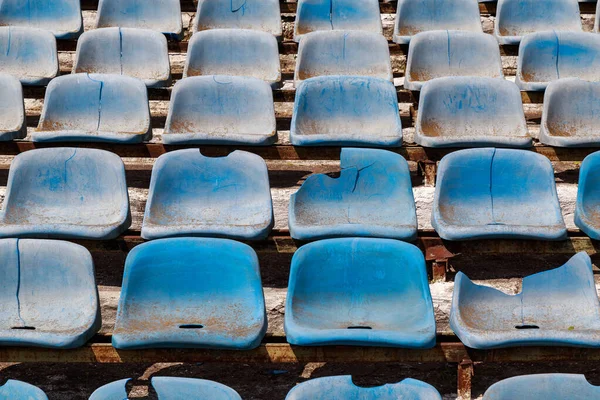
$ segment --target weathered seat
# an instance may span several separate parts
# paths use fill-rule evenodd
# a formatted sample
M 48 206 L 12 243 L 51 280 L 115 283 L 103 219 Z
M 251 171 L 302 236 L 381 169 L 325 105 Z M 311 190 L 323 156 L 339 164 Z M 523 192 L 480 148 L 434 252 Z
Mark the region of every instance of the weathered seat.
M 321 240 L 303 246 L 296 251 L 292 260 L 284 320 L 286 336 L 289 343 L 295 345 L 350 345 L 416 348 L 429 348 L 435 345 L 436 338 L 434 314 L 423 254 L 416 246 L 392 239 L 358 238 L 342 238 Z
M 402 127 L 399 115 L 396 90 L 392 82 L 380 78 L 349 76 L 323 76 L 305 80 L 297 87 L 290 131 L 290 139 L 293 145 L 306 146 L 324 146 L 328 145 L 393 147 L 402 146 Z
M 294 77 L 294 81 L 296 86 L 302 81 L 313 77 L 329 75 L 344 75 L 367 76 L 385 79 L 391 81 L 393 77 L 388 43 L 384 36 L 377 33 L 357 31 L 318 31 L 304 35 L 299 45 Z
M 582 28 L 579 5 L 577 0 L 498 0 L 494 30 L 494 34 L 500 44 L 519 44 L 523 36 L 530 33 L 546 31 L 570 31 L 581 32 Z
M 401 155 L 384 150 L 343 148 L 340 155 L 341 173 L 339 178 L 332 178 L 321 173 L 309 176 L 298 191 L 291 196 L 289 207 L 289 226 L 291 237 L 300 240 L 312 240 L 325 238 L 351 236 L 385 237 L 403 240 L 414 240 L 417 234 L 417 218 L 408 164 Z
M 484 148 L 457 151 L 444 156 L 439 165 L 432 214 L 432 224 L 441 238 L 449 240 L 462 240 L 492 238 L 514 238 L 548 240 L 561 240 L 566 238 L 566 229 L 558 200 L 552 164 L 545 156 L 524 150 Z
M 81 11 L 80 0 L 4 0 L 0 2 L 0 26 L 17 26 L 42 29 L 50 32 L 59 39 L 73 39 L 78 37 L 83 31 L 83 23 Z
M 596 152 L 586 157 L 580 166 L 577 198 L 574 216 L 575 224 L 586 234 L 593 239 L 600 240 L 600 176 L 597 171 L 600 165 L 600 152 Z
M 329 400 L 334 399 L 359 400 L 396 400 L 400 399 L 423 400 L 442 400 L 442 398 L 437 390 L 432 386 L 424 382 L 417 380 L 408 378 L 396 383 L 372 387 L 360 387 L 355 385 L 352 380 L 352 376 L 335 376 L 318 378 L 312 379 L 297 385 L 287 395 L 286 400 Z
M 517 376 L 502 380 L 490 386 L 483 396 L 483 400 L 511 400 L 525 397 L 529 400 L 587 400 L 600 398 L 600 386 L 591 385 L 586 379 L 584 375 L 570 374 L 541 374 Z
M 193 28 L 194 32 L 213 29 L 249 29 L 263 31 L 267 32 L 277 37 L 281 37 L 282 31 L 280 5 L 278 0 L 199 0 Z
M 73 348 L 81 346 L 99 330 L 101 324 L 99 302 L 94 276 L 94 267 L 91 255 L 84 247 L 66 241 L 26 239 L 0 239 L 0 335 L 0 346 L 35 346 L 59 348 Z
M 476 147 L 485 146 L 526 147 L 533 145 L 528 132 L 520 92 L 515 84 L 507 80 L 481 77 L 447 77 L 427 81 L 421 89 L 414 141 L 424 147 Z
M 273 213 L 267 166 L 262 158 L 254 154 L 243 151 L 236 151 L 224 157 L 207 157 L 202 155 L 198 149 L 185 149 L 161 155 L 154 164 L 141 234 L 144 239 L 152 239 L 171 236 L 215 236 L 246 240 L 259 240 L 267 237 L 273 225 Z
M 48 400 L 48 398 L 44 392 L 40 389 L 30 384 L 23 382 L 9 379 L 4 384 L 0 386 L 0 399 L 5 400 Z
M 126 75 L 143 80 L 148 87 L 156 87 L 169 86 L 171 82 L 170 65 L 169 61 L 167 41 L 164 35 L 149 29 L 119 28 L 104 28 L 86 32 L 80 38 L 77 45 L 77 50 L 73 68 L 73 73 L 96 73 Z
M 146 87 L 142 81 L 131 77 L 106 74 L 72 74 L 59 77 L 50 82 L 47 88 L 43 108 L 38 127 L 32 134 L 32 141 L 70 141 L 138 143 L 151 138 L 150 114 Z
M 48 148 L 27 151 L 16 156 L 12 162 L 9 173 L 5 200 L 0 215 L 0 237 L 45 237 L 75 239 L 92 239 L 103 240 L 116 238 L 130 226 L 130 215 L 124 165 L 120 157 L 108 151 L 84 148 Z
M 25 112 L 22 86 L 16 78 L 10 75 L 0 74 L 0 141 L 7 141 L 24 138 L 27 134 L 27 128 L 25 118 Z
M 12 75 L 18 79 L 24 85 L 45 85 L 59 73 L 59 67 L 56 38 L 48 31 L 32 28 L 7 26 L 9 27 L 0 27 L 0 73 Z
M 502 62 L 498 45 L 493 36 L 487 34 L 462 31 L 429 31 L 416 34 L 411 41 L 407 60 L 404 87 L 410 90 L 420 90 L 423 84 L 432 79 L 451 76 L 459 76 L 503 78 Z
M 267 329 L 266 313 L 257 255 L 250 246 L 232 240 L 208 238 L 171 238 L 145 243 L 134 248 L 127 257 L 121 294 L 112 341 L 114 347 L 119 349 L 160 348 L 217 348 L 243 350 L 258 347 Z
M 172 92 L 168 115 L 163 136 L 163 144 L 220 144 L 270 145 L 276 141 L 276 123 L 272 89 L 267 83 L 257 78 L 215 75 L 217 76 L 201 76 L 186 78 L 177 82 Z

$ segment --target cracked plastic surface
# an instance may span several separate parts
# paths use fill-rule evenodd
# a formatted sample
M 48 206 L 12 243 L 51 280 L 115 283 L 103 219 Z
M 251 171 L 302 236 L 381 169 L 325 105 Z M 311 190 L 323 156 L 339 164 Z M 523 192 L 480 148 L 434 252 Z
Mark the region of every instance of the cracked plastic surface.
M 52 34 L 38 28 L 10 27 L 0 27 L 0 73 L 12 75 L 20 80 L 23 85 L 46 85 L 50 80 L 58 75 L 59 71 L 59 66 L 56 39 Z
M 194 33 L 200 31 L 214 29 L 250 29 L 268 32 L 277 37 L 281 37 L 282 31 L 280 5 L 278 0 L 199 0 L 196 16 L 194 23 Z
M 296 86 L 302 81 L 313 77 L 329 75 L 345 75 L 366 76 L 380 78 L 392 81 L 392 72 L 388 42 L 383 35 L 376 33 L 356 31 L 319 31 L 304 35 L 299 45 L 294 78 L 294 82 Z
M 517 65 L 517 73 L 515 81 L 521 90 L 538 91 L 545 90 L 550 82 L 558 79 L 571 77 L 591 81 L 600 81 L 600 36 L 595 33 L 579 32 L 557 32 L 552 31 L 529 34 L 522 38 Z
M 149 87 L 161 87 L 171 85 L 171 80 L 167 41 L 164 35 L 154 31 L 146 29 L 120 28 L 104 28 L 85 32 L 78 41 L 76 56 L 73 67 L 73 73 L 96 73 L 125 75 L 141 79 Z
M 75 239 L 92 239 L 103 240 L 116 238 L 129 227 L 131 221 L 124 166 L 120 157 L 107 151 L 83 148 L 49 148 L 31 150 L 17 155 L 12 162 L 8 178 L 6 195 L 0 217 L 0 237 L 45 237 Z
M 298 191 L 291 196 L 289 208 L 289 226 L 291 237 L 300 240 L 313 240 L 332 237 L 357 236 L 385 237 L 403 240 L 414 240 L 417 234 L 417 218 L 408 163 L 398 154 L 383 150 L 343 148 L 340 155 L 341 173 L 340 178 L 332 178 L 321 173 L 309 176 Z
M 121 294 L 112 341 L 113 345 L 119 349 L 160 348 L 216 348 L 242 350 L 255 348 L 259 345 L 267 329 L 266 313 L 257 255 L 250 246 L 232 240 L 208 238 L 173 238 L 148 242 L 135 247 L 127 256 Z
M 24 382 L 8 379 L 5 384 L 0 386 L 0 400 L 48 400 L 48 398 L 44 392 L 40 389 L 30 384 Z
M 435 30 L 458 30 L 476 32 L 483 32 L 481 24 L 478 1 L 476 0 L 398 0 L 393 37 L 393 42 L 401 44 L 409 44 L 412 36 L 420 32 Z
M 582 28 L 579 5 L 577 0 L 498 0 L 494 33 L 500 44 L 519 44 L 523 36 L 530 33 L 546 31 L 572 31 L 581 32 Z
M 406 68 L 404 87 L 410 90 L 420 90 L 423 84 L 427 81 L 437 78 L 452 76 L 465 76 L 499 78 L 503 78 L 502 62 L 498 45 L 493 36 L 487 34 L 461 31 L 453 31 L 441 30 L 420 33 L 414 36 L 410 44 Z
M 333 145 L 350 146 L 397 147 L 402 145 L 402 127 L 399 115 L 397 95 L 393 83 L 380 78 L 349 76 L 323 76 L 305 80 L 297 88 L 290 130 L 290 140 L 293 145 L 306 146 L 318 146 Z
M 266 82 L 256 78 L 225 76 L 224 75 L 191 77 L 178 81 L 173 89 L 165 129 L 162 137 L 165 144 L 230 144 L 269 145 L 276 141 L 276 123 L 272 89 Z
M 272 204 L 267 167 L 265 161 L 257 155 L 242 151 L 236 151 L 224 157 L 207 157 L 202 155 L 198 149 L 188 149 L 171 152 L 160 156 L 154 164 L 141 234 L 144 239 L 152 239 L 170 236 L 207 236 L 228 237 L 243 240 L 259 240 L 267 237 L 273 225 L 273 217 Z
M 32 141 L 80 141 L 138 143 L 151 137 L 150 116 L 146 86 L 139 80 L 131 77 L 102 74 L 72 74 L 56 78 L 48 86 L 38 127 L 32 134 Z
M 320 240 L 303 246 L 296 251 L 292 260 L 285 311 L 285 331 L 288 342 L 294 345 L 349 345 L 417 348 L 432 348 L 436 342 L 435 320 L 423 254 L 416 246 L 392 239 L 358 238 L 341 238 Z
M 28 239 L 0 239 L 0 346 L 35 346 L 59 348 L 73 348 L 81 346 L 99 330 L 101 324 L 98 295 L 95 283 L 93 262 L 90 253 L 82 246 L 63 241 Z
M 599 347 L 600 343 L 600 305 L 596 291 L 590 258 L 584 251 L 574 256 L 562 267 L 532 275 L 524 278 L 521 293 L 514 295 L 508 295 L 496 289 L 476 284 L 460 271 L 456 276 L 454 294 L 451 311 L 450 324 L 453 330 L 464 344 L 472 348 L 483 349 L 530 345 Z
M 483 148 L 456 151 L 445 156 L 439 164 L 432 213 L 432 225 L 441 238 L 449 240 L 463 240 L 493 238 L 514 238 L 548 240 L 562 240 L 566 238 L 566 230 L 557 195 L 552 165 L 546 157 L 535 153 L 523 150 Z
M 315 31 L 353 30 L 383 34 L 379 4 L 377 0 L 298 0 L 297 10 L 294 28 L 294 41 L 299 42 L 303 35 Z
M 27 127 L 25 121 L 25 111 L 22 86 L 17 79 L 10 75 L 0 74 L 0 141 L 9 141 L 15 139 L 23 139 L 27 134 Z
M 592 385 L 587 381 L 584 375 L 570 374 L 536 374 L 534 375 L 525 375 L 508 378 L 494 384 L 484 393 L 483 400 L 511 400 L 524 397 L 526 393 L 527 400 L 587 400 L 600 398 L 600 387 Z
M 17 26 L 42 29 L 50 32 L 59 39 L 76 39 L 83 31 L 83 23 L 81 11 L 80 0 L 2 0 L 0 3 L 0 26 Z
M 533 145 L 526 124 L 520 92 L 515 84 L 507 80 L 481 77 L 445 77 L 426 82 L 421 91 L 414 139 L 416 143 L 426 147 L 475 147 L 486 146 L 527 147 Z

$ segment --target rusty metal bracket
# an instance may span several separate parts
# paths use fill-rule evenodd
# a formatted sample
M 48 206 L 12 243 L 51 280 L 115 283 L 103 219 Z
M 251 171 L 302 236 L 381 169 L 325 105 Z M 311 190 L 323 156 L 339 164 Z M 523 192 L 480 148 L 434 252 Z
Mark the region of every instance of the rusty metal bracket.
M 421 173 L 423 177 L 425 186 L 431 187 L 435 186 L 435 181 L 437 170 L 437 162 L 429 160 L 422 161 L 418 161 L 418 166 Z
M 469 358 L 465 358 L 458 364 L 457 379 L 457 388 L 458 400 L 471 400 L 471 396 L 472 378 L 474 374 L 473 361 Z
M 432 282 L 445 282 L 447 279 L 448 263 L 448 259 L 441 259 L 439 260 L 435 260 L 432 264 Z

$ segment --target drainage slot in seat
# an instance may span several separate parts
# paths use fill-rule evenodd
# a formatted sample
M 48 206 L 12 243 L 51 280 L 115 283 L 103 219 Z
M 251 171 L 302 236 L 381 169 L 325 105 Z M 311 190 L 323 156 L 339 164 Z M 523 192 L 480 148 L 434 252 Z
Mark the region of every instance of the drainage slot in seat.
M 27 326 L 21 326 L 17 327 L 11 327 L 11 329 L 16 330 L 33 330 L 37 329 L 35 327 Z
M 186 324 L 182 325 L 179 325 L 179 328 L 182 329 L 200 329 L 204 328 L 204 326 L 199 324 Z
M 350 326 L 346 328 L 349 329 L 364 329 L 368 330 L 372 329 L 371 327 L 367 326 Z
M 516 325 L 515 328 L 520 330 L 533 329 L 540 329 L 539 326 L 535 325 L 521 324 L 523 325 Z

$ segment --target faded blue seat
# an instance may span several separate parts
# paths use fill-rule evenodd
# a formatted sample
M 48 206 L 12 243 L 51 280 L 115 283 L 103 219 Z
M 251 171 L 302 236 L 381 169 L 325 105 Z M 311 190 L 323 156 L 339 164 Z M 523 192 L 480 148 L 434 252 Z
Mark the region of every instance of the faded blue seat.
M 410 90 L 419 90 L 426 81 L 437 78 L 451 76 L 465 76 L 499 78 L 503 78 L 502 62 L 497 42 L 493 36 L 481 33 L 462 31 L 429 31 L 416 34 L 411 41 L 407 60 L 404 87 Z
M 408 164 L 403 157 L 398 154 L 384 150 L 343 148 L 340 155 L 341 173 L 339 178 L 332 178 L 324 174 L 317 174 L 309 176 L 298 191 L 291 195 L 289 207 L 289 226 L 291 237 L 300 240 L 313 240 L 333 237 L 356 236 L 385 237 L 402 240 L 415 240 L 417 233 L 417 218 Z
M 425 83 L 421 90 L 414 139 L 416 143 L 426 147 L 475 147 L 486 146 L 527 147 L 533 145 L 528 132 L 520 92 L 517 86 L 512 82 L 502 79 L 479 77 L 447 77 L 431 80 Z
M 158 396 L 158 400 L 241 400 L 239 394 L 228 386 L 212 381 L 200 379 L 171 377 L 151 377 L 151 384 Z M 128 395 L 126 386 L 130 379 L 123 379 L 123 380 L 112 382 L 97 389 L 88 400 L 128 400 Z
M 155 30 L 175 39 L 181 39 L 183 34 L 180 0 L 99 0 L 96 24 L 96 28 L 114 27 L 138 28 Z
M 27 128 L 25 118 L 25 113 L 22 87 L 20 82 L 14 77 L 10 75 L 0 74 L 0 141 L 9 141 L 15 139 L 23 139 L 27 134 Z
M 103 240 L 116 238 L 130 226 L 129 205 L 124 166 L 120 157 L 107 151 L 83 148 L 48 148 L 27 151 L 16 156 L 11 164 L 7 186 L 6 195 L 0 215 L 0 237 L 39 237 L 77 239 L 92 239 Z
M 432 386 L 424 382 L 417 380 L 408 378 L 396 383 L 373 387 L 359 387 L 354 384 L 350 375 L 345 376 L 335 376 L 312 379 L 297 385 L 287 395 L 286 400 L 330 400 L 334 399 L 357 400 L 396 400 L 400 399 L 421 400 L 442 400 L 438 391 Z
M 4 0 L 0 2 L 0 26 L 17 26 L 42 29 L 51 32 L 56 38 L 63 39 L 70 39 L 77 38 L 83 31 L 83 23 L 81 11 L 80 0 Z
M 0 400 L 48 400 L 48 398 L 44 392 L 37 387 L 27 383 L 15 380 L 8 379 L 6 383 L 0 386 Z
M 512 400 L 516 399 L 539 400 L 587 400 L 600 398 L 600 386 L 591 385 L 586 379 L 584 375 L 570 374 L 537 374 L 517 376 L 502 380 L 490 386 L 483 396 L 483 400 Z
M 118 142 L 125 143 L 138 143 L 151 138 L 150 114 L 146 85 L 140 80 L 125 76 L 105 74 L 89 74 L 85 73 L 61 76 L 51 81 L 47 88 L 43 108 L 38 127 L 32 134 L 32 141 L 51 141 Z
M 600 240 L 600 176 L 597 171 L 600 165 L 600 152 L 596 152 L 587 156 L 581 164 L 579 171 L 579 177 L 577 198 L 574 216 L 575 224 L 586 234 L 591 238 L 596 240 Z
M 194 33 L 200 31 L 214 29 L 249 29 L 263 31 L 267 32 L 277 37 L 281 37 L 282 33 L 282 29 L 280 9 L 280 5 L 278 0 L 198 0 L 198 6 L 193 28 Z
M 393 77 L 388 43 L 384 36 L 377 33 L 358 31 L 318 31 L 304 35 L 299 45 L 294 78 L 296 87 L 301 81 L 314 77 L 328 75 L 346 75 L 367 76 L 385 79 L 391 81 Z
M 548 145 L 562 147 L 571 147 L 600 146 L 600 82 L 589 82 L 575 78 L 565 78 L 551 82 L 547 87 L 544 95 L 543 110 L 539 138 L 540 142 Z
M 323 76 L 304 80 L 297 88 L 291 124 L 290 135 L 291 144 L 299 146 L 320 146 L 333 145 L 352 146 L 397 147 L 402 145 L 402 127 L 398 109 L 398 102 L 396 90 L 392 82 L 380 78 L 349 76 Z
M 277 84 L 281 78 L 278 44 L 274 36 L 265 32 L 242 29 L 214 29 L 195 33 L 190 40 L 183 76 L 213 75 L 249 76 L 264 80 L 271 84 Z
M 284 327 L 288 342 L 294 345 L 350 345 L 418 348 L 432 348 L 436 340 L 435 320 L 423 254 L 416 246 L 392 239 L 358 238 L 323 239 L 303 246 L 297 250 L 292 259 L 285 311 Z
M 254 250 L 248 245 L 231 240 L 208 238 L 170 238 L 141 244 L 133 249 L 127 257 L 122 288 L 112 340 L 113 346 L 119 349 L 150 348 L 217 348 L 243 350 L 257 347 L 266 333 L 267 323 L 258 259 Z
M 143 80 L 148 87 L 156 87 L 169 86 L 171 82 L 170 67 L 167 42 L 165 36 L 152 30 L 128 28 L 104 28 L 85 32 L 78 41 L 76 56 L 73 69 L 73 73 L 92 73 L 115 74 L 131 76 Z
M 243 151 L 236 151 L 224 157 L 211 157 L 203 156 L 198 149 L 186 149 L 163 154 L 154 164 L 141 234 L 144 239 L 153 239 L 171 236 L 207 236 L 227 237 L 244 240 L 259 240 L 267 237 L 273 225 L 273 213 L 267 166 L 262 157 Z
M 577 0 L 498 0 L 496 15 L 496 21 L 494 25 L 494 34 L 500 44 L 519 44 L 523 36 L 530 33 L 546 31 L 570 31 L 581 32 L 582 28 L 579 5 Z
M 580 252 L 574 256 L 562 267 L 535 274 L 524 278 L 521 293 L 514 295 L 508 295 L 496 289 L 473 283 L 462 271 L 456 275 L 450 321 L 452 329 L 464 344 L 472 348 L 483 349 L 516 346 L 573 346 L 600 347 L 600 306 L 595 287 L 591 260 L 585 252 Z
M 521 90 L 538 91 L 545 90 L 548 84 L 552 81 L 563 78 L 574 77 L 589 81 L 600 81 L 600 36 L 595 33 L 579 32 L 556 32 L 551 31 L 529 34 L 523 37 L 519 49 L 519 55 L 517 65 L 517 72 L 515 81 Z
M 99 302 L 94 275 L 94 267 L 91 255 L 88 250 L 79 245 L 64 241 L 31 239 L 0 239 L 0 346 L 36 346 L 56 348 L 74 348 L 84 345 L 100 328 L 101 323 Z
M 420 32 L 435 30 L 459 30 L 477 32 L 483 32 L 481 24 L 478 0 L 399 0 L 398 2 L 393 37 L 393 41 L 400 44 L 407 44 L 411 41 L 411 37 Z
M 177 82 L 172 91 L 167 120 L 162 138 L 164 144 L 200 144 L 223 145 L 229 144 L 268 145 L 276 142 L 276 122 L 272 90 L 269 84 L 259 79 L 250 77 L 218 76 L 201 76 L 186 78 Z
M 350 30 L 364 31 L 383 34 L 379 2 L 374 0 L 298 0 L 294 31 L 294 40 L 299 42 L 303 35 L 315 31 Z
M 59 73 L 59 66 L 56 39 L 50 32 L 39 29 L 20 27 L 0 27 L 0 73 L 12 75 L 21 81 L 22 85 L 45 85 Z M 0 3 L 1 7 L 5 3 Z
M 548 240 L 562 240 L 566 238 L 566 230 L 557 195 L 552 164 L 545 156 L 524 150 L 484 148 L 457 151 L 444 156 L 439 165 L 432 214 L 432 225 L 441 237 L 448 240 L 463 240 L 493 238 L 514 238 Z

